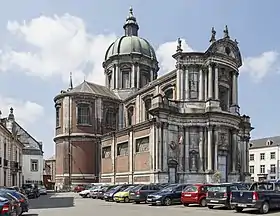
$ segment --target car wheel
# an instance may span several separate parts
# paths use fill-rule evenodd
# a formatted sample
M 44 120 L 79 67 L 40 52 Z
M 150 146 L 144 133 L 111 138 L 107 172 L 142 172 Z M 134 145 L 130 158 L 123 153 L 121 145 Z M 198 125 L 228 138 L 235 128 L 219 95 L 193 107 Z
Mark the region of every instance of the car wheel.
M 200 205 L 202 207 L 206 207 L 207 203 L 205 198 L 203 198 L 202 200 L 201 198 Z
M 210 205 L 209 205 L 207 206 L 209 209 L 213 209 L 215 207 Z
M 165 206 L 168 206 L 172 204 L 172 202 L 170 198 L 168 197 L 167 196 L 164 200 L 164 202 L 163 202 Z
M 188 203 L 184 203 L 182 204 L 186 207 L 190 205 Z
M 267 214 L 269 211 L 270 207 L 268 202 L 264 202 L 261 207 L 260 209 L 260 213 L 263 214 Z
M 125 204 L 126 203 L 130 202 L 129 198 L 127 197 L 125 197 L 124 200 Z
M 235 211 L 239 213 L 243 211 L 243 208 L 237 207 L 235 207 Z

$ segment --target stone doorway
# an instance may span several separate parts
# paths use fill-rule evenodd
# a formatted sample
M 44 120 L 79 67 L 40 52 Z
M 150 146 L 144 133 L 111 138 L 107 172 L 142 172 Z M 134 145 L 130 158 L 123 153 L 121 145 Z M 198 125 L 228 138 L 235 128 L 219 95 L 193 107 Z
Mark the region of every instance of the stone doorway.
M 177 183 L 178 183 L 177 169 L 178 163 L 176 160 L 172 159 L 168 161 L 168 183 L 172 184 Z

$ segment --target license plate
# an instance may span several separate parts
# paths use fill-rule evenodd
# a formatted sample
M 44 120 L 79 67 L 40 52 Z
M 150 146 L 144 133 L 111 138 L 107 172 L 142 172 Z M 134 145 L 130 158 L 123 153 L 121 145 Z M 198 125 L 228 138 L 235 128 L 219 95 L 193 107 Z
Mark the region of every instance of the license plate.
M 134 195 L 136 193 L 130 193 L 130 195 Z
M 246 207 L 246 204 L 238 204 L 238 207 Z
M 190 194 L 185 194 L 186 197 L 190 197 L 192 195 Z
M 214 200 L 209 201 L 213 203 L 218 203 L 220 201 Z
M 152 201 L 152 199 L 147 199 L 147 201 Z

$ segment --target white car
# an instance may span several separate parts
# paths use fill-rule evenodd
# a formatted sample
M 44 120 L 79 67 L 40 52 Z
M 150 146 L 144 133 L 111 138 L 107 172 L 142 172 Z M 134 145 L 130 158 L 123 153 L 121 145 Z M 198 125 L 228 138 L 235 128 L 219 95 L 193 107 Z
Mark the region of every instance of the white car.
M 90 191 L 91 191 L 97 188 L 99 186 L 94 186 L 90 188 L 82 191 L 80 192 L 79 193 L 80 196 L 84 198 L 89 198 L 90 196 Z
M 40 195 L 47 195 L 47 190 L 44 186 L 40 186 L 42 187 L 39 187 L 39 191 Z

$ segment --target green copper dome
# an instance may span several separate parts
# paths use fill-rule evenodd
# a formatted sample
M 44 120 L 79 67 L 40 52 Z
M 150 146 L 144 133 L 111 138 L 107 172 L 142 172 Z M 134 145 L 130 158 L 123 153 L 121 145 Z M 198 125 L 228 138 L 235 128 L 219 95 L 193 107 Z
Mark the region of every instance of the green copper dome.
M 156 57 L 155 52 L 153 48 L 149 43 L 148 41 L 140 37 L 138 37 L 138 33 L 139 27 L 137 23 L 136 18 L 134 17 L 132 8 L 130 8 L 129 16 L 127 18 L 125 23 L 123 27 L 125 31 L 125 36 L 119 37 L 115 42 L 111 44 L 106 52 L 105 57 L 105 61 L 114 56 L 120 55 L 135 54 L 139 54 L 147 57 L 156 60 Z
M 110 45 L 107 51 L 106 50 L 105 60 L 107 60 L 111 57 L 117 55 L 136 54 L 140 54 L 145 56 L 156 60 L 156 55 L 154 50 L 147 40 L 144 39 L 137 36 L 123 36 Z

